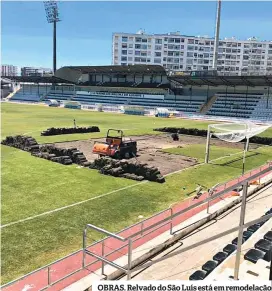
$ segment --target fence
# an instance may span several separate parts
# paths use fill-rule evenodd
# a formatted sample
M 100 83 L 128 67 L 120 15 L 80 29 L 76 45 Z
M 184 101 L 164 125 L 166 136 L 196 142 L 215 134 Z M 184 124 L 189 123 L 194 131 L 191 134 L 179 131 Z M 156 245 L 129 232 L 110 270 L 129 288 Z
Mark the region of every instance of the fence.
M 134 250 L 148 241 L 167 231 L 173 234 L 173 227 L 177 225 L 203 210 L 209 211 L 209 207 L 215 204 L 223 198 L 227 197 L 231 191 L 247 182 L 251 182 L 265 176 L 272 171 L 272 164 L 271 162 L 258 168 L 248 172 L 236 179 L 228 181 L 215 187 L 212 192 L 203 194 L 196 200 L 188 199 L 179 204 L 164 210 L 115 234 L 109 232 L 93 225 L 89 224 L 85 228 L 83 238 L 83 249 L 73 253 L 63 258 L 13 281 L 2 286 L 2 291 L 20 290 L 26 285 L 34 285 L 31 291 L 38 291 L 45 290 L 51 286 L 57 286 L 61 289 L 97 270 L 101 269 L 103 276 L 105 264 L 110 265 L 118 269 L 127 274 L 129 280 L 131 272 L 132 254 Z M 108 236 L 107 237 L 87 247 L 87 229 L 92 229 Z M 113 261 L 124 256 L 128 256 L 128 263 L 126 267 L 118 265 Z
M 119 106 L 103 105 L 102 106 L 102 110 L 105 112 L 113 112 L 120 113 L 121 111 L 120 112 L 120 108 Z M 89 105 L 83 104 L 82 107 L 82 109 L 96 111 L 98 111 L 98 104 L 87 104 Z

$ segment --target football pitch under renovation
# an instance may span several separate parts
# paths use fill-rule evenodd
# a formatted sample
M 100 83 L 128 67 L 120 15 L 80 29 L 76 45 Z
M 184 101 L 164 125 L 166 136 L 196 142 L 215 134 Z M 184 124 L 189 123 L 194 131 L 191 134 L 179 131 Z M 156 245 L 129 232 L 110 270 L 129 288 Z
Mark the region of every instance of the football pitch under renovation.
M 39 144 L 53 144 L 57 147 L 68 148 L 78 148 L 91 163 L 98 156 L 91 153 L 95 141 L 103 141 L 108 129 L 112 128 L 122 130 L 127 138 L 137 141 L 138 156 L 130 159 L 131 163 L 145 163 L 160 170 L 165 177 L 165 183 L 142 182 L 100 174 L 97 170 L 72 164 L 67 166 L 44 159 L 40 159 L 24 151 L 8 146 L 1 145 L 2 177 L 2 283 L 12 280 L 64 256 L 82 247 L 82 231 L 87 223 L 91 223 L 113 232 L 116 232 L 139 221 L 139 217 L 145 218 L 193 195 L 198 183 L 207 189 L 218 183 L 241 175 L 243 143 L 227 143 L 213 138 L 210 155 L 211 163 L 204 164 L 206 138 L 181 134 L 178 141 L 173 141 L 170 134 L 152 130 L 164 127 L 177 127 L 206 129 L 211 122 L 169 118 L 169 119 L 77 110 L 40 106 L 2 103 L 2 141 L 6 136 L 23 135 L 33 136 Z M 251 143 L 246 159 L 245 170 L 250 170 L 272 160 L 272 146 L 265 146 Z M 41 136 L 41 132 L 51 127 L 73 127 L 74 118 L 77 126 L 98 126 L 101 132 L 68 134 L 49 136 Z M 271 127 L 260 135 L 266 137 L 272 137 Z M 95 232 L 91 239 L 96 240 L 101 238 Z

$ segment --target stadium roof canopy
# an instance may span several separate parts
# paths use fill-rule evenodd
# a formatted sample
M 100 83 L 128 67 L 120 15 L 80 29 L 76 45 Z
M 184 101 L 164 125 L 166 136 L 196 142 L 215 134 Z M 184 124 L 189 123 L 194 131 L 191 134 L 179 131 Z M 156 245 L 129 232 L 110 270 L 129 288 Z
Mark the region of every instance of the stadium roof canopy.
M 79 71 L 84 74 L 85 73 L 89 73 L 98 74 L 96 73 L 106 74 L 113 73 L 128 74 L 132 73 L 133 74 L 137 73 L 139 74 L 150 73 L 154 73 L 163 75 L 167 75 L 165 70 L 162 66 L 156 65 L 113 65 L 111 66 L 69 66 L 61 68 L 61 69 L 66 68 Z
M 185 86 L 187 85 L 194 86 L 200 86 L 204 85 L 215 86 L 232 86 L 230 87 L 239 86 L 248 86 L 252 87 L 259 86 L 272 86 L 272 75 L 254 76 L 219 76 L 221 75 L 215 76 L 199 76 L 177 75 L 173 75 L 168 77 L 171 80 L 173 80 Z
M 51 84 L 55 83 L 64 84 L 72 84 L 74 83 L 69 81 L 61 78 L 58 78 L 54 76 L 15 76 L 8 76 L 4 78 L 6 79 L 17 82 L 26 83 L 46 83 Z

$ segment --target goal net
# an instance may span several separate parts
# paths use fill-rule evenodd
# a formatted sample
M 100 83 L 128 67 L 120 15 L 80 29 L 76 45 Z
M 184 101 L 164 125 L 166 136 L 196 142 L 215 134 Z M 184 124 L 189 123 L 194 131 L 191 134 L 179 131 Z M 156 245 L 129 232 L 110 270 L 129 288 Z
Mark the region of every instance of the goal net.
M 250 138 L 263 132 L 268 129 L 272 125 L 257 125 L 252 122 L 248 121 L 246 122 L 228 123 L 216 124 L 212 124 L 208 126 L 207 141 L 206 148 L 205 163 L 209 163 L 210 141 L 211 136 L 215 136 L 221 140 L 228 142 L 235 143 L 239 142 L 245 139 L 247 143 L 244 150 L 244 157 L 246 149 L 247 150 Z
M 215 124 L 209 125 L 209 127 L 211 134 L 224 141 L 233 143 L 242 141 L 244 139 L 248 139 L 252 137 L 261 133 L 270 127 L 270 125 L 258 125 L 251 122 L 246 122 L 242 123 L 233 123 L 219 124 Z

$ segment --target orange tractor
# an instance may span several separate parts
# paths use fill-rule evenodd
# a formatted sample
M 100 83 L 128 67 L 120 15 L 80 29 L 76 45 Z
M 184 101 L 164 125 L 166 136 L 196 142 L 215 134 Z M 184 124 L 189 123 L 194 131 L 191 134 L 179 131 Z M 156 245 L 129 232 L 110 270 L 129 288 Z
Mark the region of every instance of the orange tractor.
M 97 154 L 101 157 L 102 156 L 108 156 L 117 159 L 121 159 L 125 158 L 127 159 L 132 157 L 136 157 L 137 151 L 137 145 L 136 141 L 132 141 L 132 140 L 125 141 L 124 139 L 123 130 L 109 129 L 107 133 L 106 140 L 106 142 L 101 142 L 99 141 L 95 142 L 93 149 L 93 153 Z

